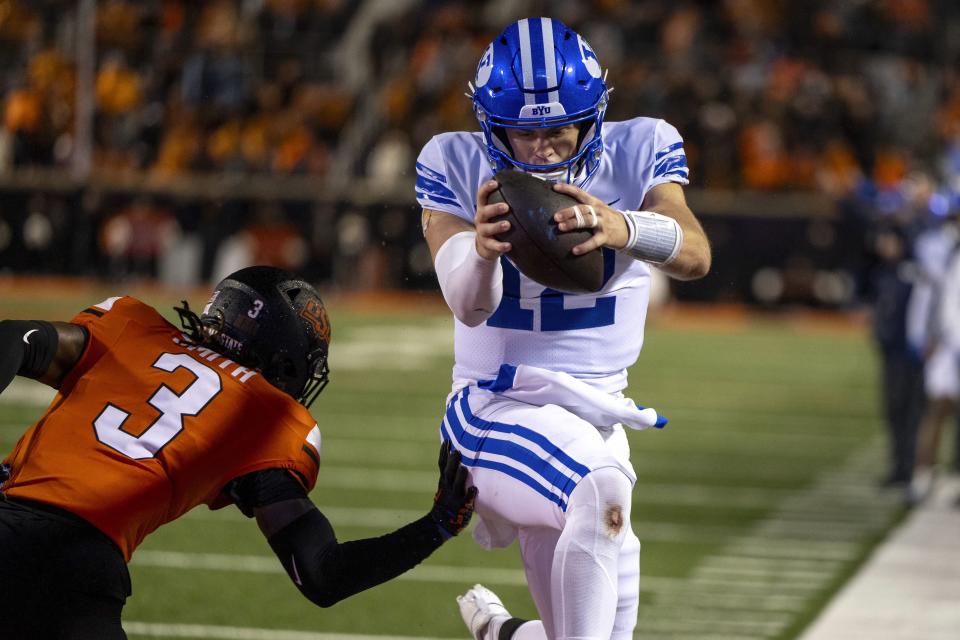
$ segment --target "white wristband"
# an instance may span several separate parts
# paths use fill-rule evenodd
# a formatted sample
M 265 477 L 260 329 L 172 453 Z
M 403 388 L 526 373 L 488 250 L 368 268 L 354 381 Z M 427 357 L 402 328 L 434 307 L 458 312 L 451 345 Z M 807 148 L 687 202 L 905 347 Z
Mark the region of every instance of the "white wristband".
M 463 323 L 472 327 L 483 323 L 499 306 L 502 296 L 502 269 L 499 259 L 486 260 L 476 252 L 476 233 L 471 230 L 455 234 L 446 240 L 437 252 L 434 266 L 445 301 L 458 319 Z
M 622 211 L 627 227 L 629 236 L 623 251 L 633 258 L 659 265 L 665 265 L 674 260 L 679 253 L 683 243 L 683 231 L 676 219 L 655 212 L 645 211 Z

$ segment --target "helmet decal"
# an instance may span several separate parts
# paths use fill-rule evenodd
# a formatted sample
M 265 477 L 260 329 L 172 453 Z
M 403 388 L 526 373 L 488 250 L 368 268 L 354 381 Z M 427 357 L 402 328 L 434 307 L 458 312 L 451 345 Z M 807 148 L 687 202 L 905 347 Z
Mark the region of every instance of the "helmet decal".
M 212 304 L 216 299 L 220 292 L 219 290 L 215 290 L 211 295 L 203 309 L 202 314 L 207 314 Z
M 517 24 L 520 48 L 520 58 L 522 83 L 526 105 L 548 102 L 555 103 L 559 102 L 558 91 L 557 66 L 554 62 L 555 52 L 552 20 L 547 17 L 532 21 L 527 19 L 520 20 Z
M 309 299 L 303 307 L 298 313 L 301 320 L 313 328 L 315 334 L 324 342 L 329 344 L 331 336 L 331 329 L 325 308 L 319 299 Z
M 560 115 L 565 115 L 565 110 L 562 104 L 558 102 L 550 102 L 552 103 L 540 104 L 524 105 L 520 112 L 520 119 L 544 117 L 554 117 Z
M 478 65 L 475 81 L 476 87 L 484 87 L 490 79 L 493 68 L 493 44 L 490 44 L 487 48 Z
M 590 75 L 595 78 L 600 78 L 602 73 L 598 58 L 588 43 L 578 33 L 577 38 L 582 62 Z

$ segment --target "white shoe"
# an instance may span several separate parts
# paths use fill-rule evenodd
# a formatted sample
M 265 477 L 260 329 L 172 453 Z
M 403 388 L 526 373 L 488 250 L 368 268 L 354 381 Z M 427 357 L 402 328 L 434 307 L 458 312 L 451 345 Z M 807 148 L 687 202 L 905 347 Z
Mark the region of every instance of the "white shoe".
M 510 618 L 510 614 L 505 608 L 497 595 L 480 584 L 476 584 L 462 596 L 456 596 L 462 618 L 475 640 L 484 640 L 485 633 L 492 619 L 499 617 Z
M 937 480 L 934 468 L 930 467 L 919 467 L 914 470 L 912 479 L 907 491 L 907 502 L 912 506 L 918 506 L 927 501 L 932 494 Z

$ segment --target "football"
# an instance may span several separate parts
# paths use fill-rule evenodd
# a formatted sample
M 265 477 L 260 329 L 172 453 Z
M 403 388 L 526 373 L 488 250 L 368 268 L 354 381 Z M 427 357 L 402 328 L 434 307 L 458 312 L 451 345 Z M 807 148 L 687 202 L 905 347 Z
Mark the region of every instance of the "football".
M 553 190 L 553 183 L 514 169 L 504 169 L 494 176 L 500 187 L 487 198 L 489 203 L 505 202 L 511 209 L 506 214 L 496 217 L 493 221 L 508 220 L 512 226 L 507 232 L 497 235 L 498 240 L 511 243 L 512 247 L 507 256 L 523 274 L 542 285 L 559 291 L 575 293 L 588 293 L 600 291 L 604 282 L 604 256 L 602 251 L 596 250 L 580 255 L 573 255 L 572 248 L 592 237 L 592 230 L 588 229 L 560 232 L 553 218 L 555 211 L 579 204 L 574 198 Z

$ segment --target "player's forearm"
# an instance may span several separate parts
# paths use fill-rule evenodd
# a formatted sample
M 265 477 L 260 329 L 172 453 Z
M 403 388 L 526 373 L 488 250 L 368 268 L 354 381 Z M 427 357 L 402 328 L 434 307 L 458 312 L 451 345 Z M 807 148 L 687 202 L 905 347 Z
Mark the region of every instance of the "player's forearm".
M 399 576 L 421 562 L 440 546 L 444 541 L 434 520 L 427 516 L 381 537 L 339 543 L 328 520 L 315 508 L 269 538 L 269 542 L 291 579 L 304 596 L 319 606 L 328 607 L 350 596 Z
M 477 326 L 490 317 L 499 305 L 502 298 L 502 269 L 498 259 L 488 260 L 478 254 L 475 247 L 475 232 L 463 231 L 448 238 L 438 250 L 435 259 L 435 268 L 445 301 L 458 319 L 468 326 Z
M 709 271 L 712 260 L 712 255 L 710 245 L 703 228 L 687 207 L 681 204 L 669 202 L 661 202 L 653 211 L 670 217 L 677 221 L 682 231 L 682 243 L 676 256 L 666 264 L 657 265 L 659 269 L 671 277 L 681 280 L 692 280 L 704 277 Z
M 668 264 L 658 266 L 662 271 L 672 278 L 679 280 L 695 280 L 706 276 L 709 271 L 712 260 L 710 247 L 704 235 L 698 236 L 685 236 L 684 243 L 676 258 Z
M 55 355 L 58 341 L 56 330 L 50 323 L 38 321 L 0 320 L 0 393 L 4 390 L 16 376 L 38 377 L 46 372 Z

